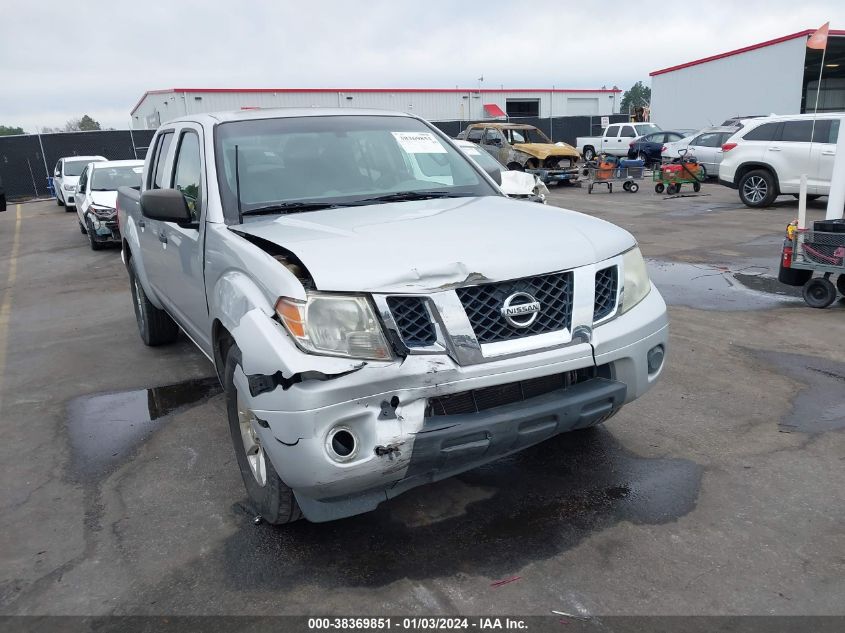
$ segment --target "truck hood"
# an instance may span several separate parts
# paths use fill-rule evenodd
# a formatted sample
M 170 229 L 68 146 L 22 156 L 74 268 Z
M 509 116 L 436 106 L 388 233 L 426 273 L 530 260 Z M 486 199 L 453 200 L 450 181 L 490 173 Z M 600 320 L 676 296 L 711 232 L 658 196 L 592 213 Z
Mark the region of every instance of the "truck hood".
M 408 293 L 440 290 L 465 284 L 512 279 L 573 268 L 597 262 L 620 253 L 635 245 L 635 239 L 625 230 L 599 219 L 551 206 L 521 202 L 497 196 L 440 199 L 351 207 L 245 220 L 244 224 L 231 227 L 234 232 L 272 242 L 295 254 L 310 272 L 319 290 Z
M 560 145 L 540 143 L 520 143 L 513 146 L 517 150 L 521 151 L 543 160 L 551 156 L 562 157 L 567 157 L 578 158 L 579 154 L 576 149 L 568 145 Z

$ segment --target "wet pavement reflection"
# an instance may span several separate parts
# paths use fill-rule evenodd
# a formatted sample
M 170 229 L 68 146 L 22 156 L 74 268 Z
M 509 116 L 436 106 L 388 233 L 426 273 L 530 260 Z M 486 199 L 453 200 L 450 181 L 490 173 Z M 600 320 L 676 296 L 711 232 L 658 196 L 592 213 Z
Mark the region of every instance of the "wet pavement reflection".
M 102 476 L 127 459 L 173 412 L 198 403 L 222 392 L 217 377 L 190 380 L 176 384 L 137 390 L 94 394 L 76 398 L 69 403 L 67 414 L 67 431 L 73 456 L 72 467 L 74 476 L 81 479 L 90 479 Z

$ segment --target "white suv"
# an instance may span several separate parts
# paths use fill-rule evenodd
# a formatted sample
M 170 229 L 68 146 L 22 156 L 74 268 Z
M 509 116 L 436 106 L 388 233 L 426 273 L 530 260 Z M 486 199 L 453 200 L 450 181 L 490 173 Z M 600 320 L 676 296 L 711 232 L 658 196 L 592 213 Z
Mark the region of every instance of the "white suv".
M 801 174 L 808 175 L 808 193 L 811 198 L 827 195 L 830 188 L 840 121 L 845 117 L 845 113 L 820 113 L 814 118 L 813 114 L 767 117 L 743 121 L 744 127 L 722 145 L 723 156 L 719 169 L 719 183 L 737 189 L 742 202 L 749 207 L 765 207 L 771 205 L 777 196 L 783 194 L 798 194 Z

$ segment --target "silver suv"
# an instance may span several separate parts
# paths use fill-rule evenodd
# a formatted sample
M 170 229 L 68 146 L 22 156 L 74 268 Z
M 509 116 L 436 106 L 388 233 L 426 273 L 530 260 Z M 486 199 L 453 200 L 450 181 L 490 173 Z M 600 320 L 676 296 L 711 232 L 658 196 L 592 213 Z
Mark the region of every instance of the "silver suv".
M 743 128 L 722 145 L 722 159 L 719 169 L 719 183 L 739 190 L 740 200 L 749 207 L 765 207 L 771 205 L 777 196 L 783 194 L 798 195 L 801 175 L 808 175 L 808 193 L 811 199 L 829 194 L 840 124 L 845 113 L 822 113 L 814 118 L 813 114 L 756 118 L 743 121 Z

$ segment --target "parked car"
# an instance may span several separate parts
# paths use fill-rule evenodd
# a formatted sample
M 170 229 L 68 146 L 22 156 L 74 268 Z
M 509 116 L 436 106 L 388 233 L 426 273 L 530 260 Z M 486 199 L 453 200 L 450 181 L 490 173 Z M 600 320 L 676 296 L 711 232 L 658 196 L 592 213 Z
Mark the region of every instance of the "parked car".
M 78 181 L 75 193 L 76 207 L 80 229 L 83 234 L 87 234 L 91 250 L 99 250 L 110 243 L 120 243 L 120 232 L 117 222 L 116 205 L 118 189 L 123 186 L 140 189 L 144 160 L 123 160 L 121 161 L 104 161 L 92 162 L 84 167 Z
M 715 127 L 705 129 L 692 136 L 673 142 L 666 143 L 661 150 L 662 160 L 669 161 L 679 158 L 682 153 L 689 156 L 694 156 L 704 171 L 704 177 L 717 177 L 723 154 L 722 146 L 730 137 L 736 133 L 736 128 Z
M 639 159 L 643 161 L 646 166 L 661 162 L 661 152 L 665 144 L 679 141 L 684 138 L 684 134 L 678 131 L 661 131 L 647 134 L 629 143 L 627 156 L 631 159 Z
M 192 115 L 160 126 L 146 157 L 141 191 L 124 187 L 117 194 L 124 255 L 141 339 L 150 346 L 173 342 L 181 327 L 215 366 L 225 390 L 227 417 L 238 463 L 253 510 L 271 524 L 285 523 L 301 517 L 323 522 L 364 512 L 413 487 L 457 474 L 567 431 L 601 423 L 656 383 L 664 365 L 668 328 L 665 302 L 651 283 L 635 239 L 623 229 L 585 214 L 507 199 L 496 186 L 497 170 L 487 174 L 435 127 L 411 115 L 374 110 L 308 108 Z M 408 156 L 439 154 L 452 181 L 415 175 Z
M 53 176 L 53 185 L 58 206 L 65 206 L 67 211 L 72 211 L 75 204 L 74 192 L 78 181 L 83 169 L 91 162 L 107 160 L 102 156 L 70 156 L 60 158 L 55 165 Z
M 554 143 L 541 131 L 532 125 L 503 123 L 480 123 L 470 125 L 457 136 L 458 139 L 470 141 L 479 145 L 510 170 L 543 170 L 539 175 L 546 183 L 577 179 L 577 172 L 574 168 L 580 156 L 576 148 L 564 143 Z
M 829 194 L 840 124 L 845 114 L 840 112 L 757 118 L 744 122 L 745 127 L 730 137 L 722 147 L 723 156 L 718 175 L 720 183 L 738 190 L 741 202 L 750 207 L 765 207 L 770 205 L 779 194 L 799 194 L 801 174 L 808 175 L 808 193 L 812 198 Z
M 765 116 L 766 115 L 750 115 L 746 116 L 738 116 L 729 118 L 722 123 L 720 127 L 728 127 L 739 128 L 743 127 L 743 121 L 758 118 Z
M 470 141 L 456 140 L 455 144 L 468 156 L 484 170 L 489 173 L 497 169 L 501 172 L 501 181 L 500 188 L 508 197 L 545 203 L 545 196 L 548 192 L 548 188 L 537 175 L 518 170 L 509 170 L 489 154 Z
M 586 161 L 594 160 L 596 156 L 602 153 L 615 156 L 627 156 L 630 143 L 642 136 L 661 131 L 660 127 L 652 123 L 620 123 L 608 125 L 599 137 L 577 137 L 576 142 L 577 149 Z

